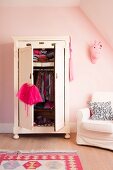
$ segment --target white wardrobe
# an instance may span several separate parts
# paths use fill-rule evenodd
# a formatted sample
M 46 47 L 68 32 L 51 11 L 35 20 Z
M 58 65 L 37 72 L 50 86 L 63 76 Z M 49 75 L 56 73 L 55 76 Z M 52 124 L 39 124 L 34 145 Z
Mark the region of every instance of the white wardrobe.
M 19 138 L 19 134 L 24 134 L 55 133 L 64 133 L 66 138 L 70 138 L 69 114 L 69 59 L 70 55 L 69 46 L 69 40 L 70 40 L 68 36 L 58 37 L 44 37 L 13 37 L 14 43 L 14 127 L 13 131 L 15 140 Z M 27 111 L 24 103 L 17 98 L 17 93 L 21 86 L 25 83 L 34 84 L 39 90 L 40 94 L 42 98 L 42 102 L 37 103 L 31 106 L 28 106 Z

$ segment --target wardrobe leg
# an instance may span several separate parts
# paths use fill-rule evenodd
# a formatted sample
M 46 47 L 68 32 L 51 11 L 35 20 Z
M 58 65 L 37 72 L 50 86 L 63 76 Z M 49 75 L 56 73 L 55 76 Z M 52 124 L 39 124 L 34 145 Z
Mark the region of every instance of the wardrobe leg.
M 68 133 L 65 134 L 65 139 L 69 139 L 70 138 L 70 134 Z
M 14 134 L 13 138 L 15 139 L 19 139 L 19 135 L 18 134 Z

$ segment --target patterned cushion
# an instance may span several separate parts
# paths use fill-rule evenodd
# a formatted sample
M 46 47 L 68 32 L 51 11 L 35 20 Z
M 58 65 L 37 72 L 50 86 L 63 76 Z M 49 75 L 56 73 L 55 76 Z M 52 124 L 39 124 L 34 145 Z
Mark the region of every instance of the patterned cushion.
M 107 102 L 90 102 L 88 103 L 89 107 L 90 110 L 92 114 L 90 118 L 90 119 L 95 120 L 113 120 L 113 111 L 111 106 L 111 102 L 109 101 Z

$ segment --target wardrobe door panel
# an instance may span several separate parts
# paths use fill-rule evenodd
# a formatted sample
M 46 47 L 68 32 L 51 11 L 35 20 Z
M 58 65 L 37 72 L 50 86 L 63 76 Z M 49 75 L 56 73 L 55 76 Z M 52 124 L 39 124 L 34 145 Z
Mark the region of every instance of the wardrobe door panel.
M 64 106 L 65 108 L 64 103 L 64 94 L 65 96 L 64 89 L 64 81 L 65 83 L 64 77 L 65 79 L 64 73 L 65 75 L 64 68 L 65 70 L 64 65 L 64 42 L 62 41 L 63 42 L 59 42 L 55 44 L 55 131 L 57 131 L 64 127 Z
M 21 86 L 25 83 L 30 83 L 30 85 L 33 81 L 33 76 L 32 78 L 33 73 L 33 69 L 32 64 L 33 66 L 32 55 L 32 47 L 28 47 L 24 48 L 20 48 L 19 51 L 19 90 Z M 28 106 L 23 103 L 24 102 L 19 101 L 19 126 L 23 128 L 30 129 L 32 128 L 33 124 L 33 108 L 32 106 Z

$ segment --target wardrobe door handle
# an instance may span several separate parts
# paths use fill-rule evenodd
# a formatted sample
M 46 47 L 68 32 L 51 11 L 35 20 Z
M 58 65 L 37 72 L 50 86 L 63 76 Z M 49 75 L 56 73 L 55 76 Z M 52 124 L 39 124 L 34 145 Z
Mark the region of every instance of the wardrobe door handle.
M 32 74 L 30 72 L 30 80 L 32 78 Z
M 58 74 L 56 72 L 56 80 L 58 78 Z

